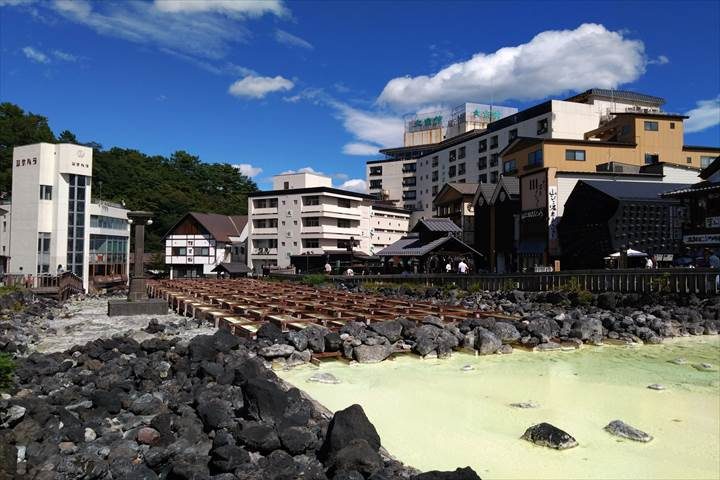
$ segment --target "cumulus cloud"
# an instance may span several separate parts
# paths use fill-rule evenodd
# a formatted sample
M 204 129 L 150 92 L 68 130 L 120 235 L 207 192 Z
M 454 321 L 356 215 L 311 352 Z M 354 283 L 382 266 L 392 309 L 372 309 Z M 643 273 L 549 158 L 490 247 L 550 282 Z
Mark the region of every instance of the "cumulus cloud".
M 22 49 L 23 54 L 29 59 L 35 62 L 45 64 L 51 63 L 49 57 L 44 53 L 30 46 L 27 46 Z
M 402 108 L 414 107 L 431 103 L 459 103 L 470 100 L 533 100 L 570 91 L 577 91 L 595 87 L 610 88 L 636 80 L 645 70 L 647 62 L 642 41 L 626 39 L 622 32 L 613 32 L 598 24 L 584 24 L 573 30 L 553 30 L 542 32 L 527 43 L 515 46 L 502 48 L 492 53 L 478 53 L 468 60 L 452 64 L 434 74 L 393 78 L 387 83 L 378 99 L 379 103 Z
M 289 46 L 293 47 L 297 47 L 310 50 L 314 49 L 314 46 L 309 42 L 297 36 L 283 30 L 277 29 L 275 33 L 275 40 L 279 43 Z
M 378 153 L 379 147 L 376 145 L 366 143 L 358 142 L 351 142 L 344 145 L 342 152 L 347 155 L 368 156 L 375 155 Z
M 281 76 L 269 77 L 251 75 L 232 83 L 227 91 L 234 96 L 258 99 L 264 98 L 268 93 L 291 90 L 294 86 L 293 82 Z
M 367 185 L 365 180 L 361 179 L 351 179 L 344 182 L 337 187 L 344 190 L 348 190 L 361 193 L 367 193 Z
M 707 100 L 701 100 L 697 102 L 697 107 L 685 113 L 690 118 L 684 122 L 684 132 L 689 133 L 702 131 L 720 124 L 720 94 L 716 98 Z
M 254 165 L 244 163 L 234 165 L 234 167 L 240 171 L 240 173 L 250 178 L 256 177 L 258 175 L 263 172 L 263 168 L 252 166 Z
M 286 16 L 288 13 L 281 0 L 155 0 L 154 5 L 159 11 L 175 13 L 182 12 L 194 13 L 201 12 L 218 12 L 226 14 L 254 17 L 258 17 L 263 15 L 269 13 L 279 16 Z
M 303 167 L 296 170 L 286 170 L 280 173 L 280 175 L 290 174 L 301 173 L 312 173 L 322 175 L 324 175 L 324 173 L 316 170 L 309 166 L 305 167 Z

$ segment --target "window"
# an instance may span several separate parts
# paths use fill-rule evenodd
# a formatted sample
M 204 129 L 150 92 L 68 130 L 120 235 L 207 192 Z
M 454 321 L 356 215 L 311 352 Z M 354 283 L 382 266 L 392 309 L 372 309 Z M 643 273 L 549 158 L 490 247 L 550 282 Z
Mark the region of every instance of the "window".
M 432 194 L 433 196 L 437 195 L 438 191 L 438 186 L 436 185 L 435 184 L 432 188 Z
M 487 157 L 485 156 L 481 157 L 480 157 L 478 161 L 478 168 L 479 170 L 483 170 L 487 168 Z
M 276 219 L 258 219 L 254 220 L 254 227 L 257 228 L 277 228 L 278 224 L 278 220 Z
M 490 148 L 493 149 L 497 148 L 498 146 L 498 136 L 496 135 L 494 136 L 492 136 L 490 140 Z
M 645 156 L 645 164 L 654 164 L 659 162 L 659 155 L 657 154 L 652 154 L 646 153 Z
M 382 188 L 382 180 L 380 179 L 376 179 L 374 180 L 370 180 L 370 188 L 373 189 L 378 189 Z
M 50 273 L 50 252 L 51 234 L 47 232 L 38 232 L 38 258 L 37 273 Z
M 448 170 L 448 176 L 451 177 L 455 177 L 456 175 L 456 166 L 450 166 Z
M 537 121 L 537 135 L 539 135 L 544 134 L 548 132 L 548 119 L 546 118 Z
M 209 256 L 210 252 L 209 247 L 197 247 L 195 248 L 194 249 L 194 255 L 197 256 Z
M 52 186 L 46 185 L 40 185 L 40 199 L 43 200 L 52 200 Z
M 128 225 L 127 220 L 119 218 L 105 216 L 99 215 L 91 215 L 90 220 L 90 227 L 100 228 L 120 230 L 126 230 Z
M 455 161 L 457 157 L 456 154 L 456 150 L 453 150 L 449 151 L 449 161 L 451 162 Z
M 499 158 L 499 154 L 492 154 L 490 160 L 490 167 L 494 167 L 498 166 Z
M 377 176 L 382 175 L 382 166 L 372 166 L 374 167 L 370 167 L 370 172 L 368 173 L 372 176 Z
M 670 122 L 670 129 L 673 129 L 674 131 L 675 127 L 675 122 Z
M 490 183 L 496 184 L 498 180 L 498 172 L 496 171 L 490 173 Z
M 464 163 L 462 163 L 458 165 L 458 175 L 464 175 L 466 172 L 466 164 Z
M 345 249 L 349 251 L 352 250 L 353 244 L 354 243 L 349 240 L 345 239 L 337 239 L 336 244 L 337 248 L 341 249 Z
M 254 200 L 254 207 L 257 208 L 277 208 L 277 198 L 272 198 L 270 199 L 262 199 Z
M 403 164 L 402 172 L 405 173 L 412 173 L 416 171 L 416 163 L 405 163 L 407 164 Z
M 304 249 L 305 248 L 319 248 L 319 239 L 304 239 L 302 241 Z
M 623 137 L 629 134 L 630 132 L 630 126 L 628 125 L 623 125 L 621 129 L 621 136 L 623 136 Z
M 517 171 L 516 164 L 516 160 L 512 159 L 514 160 L 508 160 L 503 162 L 503 169 L 504 173 L 509 174 L 513 173 Z
M 487 174 L 481 174 L 478 179 L 479 183 L 487 183 Z
M 404 178 L 402 182 L 402 185 L 406 187 L 409 186 L 415 186 L 417 181 L 417 178 L 415 177 L 406 177 L 408 178 Z
M 460 147 L 458 153 L 458 159 L 462 159 L 465 158 L 466 154 L 466 147 L 464 146 L 462 147 Z
M 416 199 L 416 191 L 414 190 L 408 190 L 410 191 L 403 192 L 403 197 L 402 195 L 403 200 L 412 200 Z
M 692 157 L 686 157 L 686 162 L 687 164 L 691 164 L 692 162 Z
M 432 175 L 431 180 L 434 182 L 438 181 L 438 171 L 436 170 L 432 172 Z
M 305 217 L 307 218 L 303 218 L 303 226 L 308 227 L 316 227 L 320 225 L 319 218 L 320 217 Z
M 701 156 L 700 159 L 700 164 L 701 168 L 705 168 L 709 166 L 714 160 L 715 157 L 709 156 Z
M 658 126 L 658 122 L 656 121 L 644 121 L 644 130 L 647 131 L 658 131 L 659 127 Z
M 87 176 L 70 174 L 68 180 L 69 185 L 68 194 L 68 237 L 66 263 L 67 270 L 81 277 L 83 276 L 84 268 L 84 252 L 85 208 L 87 193 L 86 187 L 89 183 Z
M 284 190 L 288 190 L 289 188 L 289 183 L 290 182 L 286 181 L 284 183 Z
M 432 159 L 432 165 L 431 165 L 433 168 L 438 166 L 439 158 L 438 156 L 433 156 Z
M 586 159 L 586 154 L 585 150 L 566 150 L 565 153 L 565 159 L 571 161 L 585 161 Z
M 486 151 L 487 149 L 487 141 L 486 139 L 479 141 L 479 148 L 478 152 L 481 153 Z
M 338 197 L 337 202 L 338 207 L 345 208 L 350 208 L 352 207 L 352 203 L 351 200 L 347 199 L 339 198 Z
M 172 247 L 172 256 L 186 256 L 187 254 L 187 248 L 185 247 Z
M 518 129 L 513 129 L 509 131 L 509 142 L 511 142 L 518 137 Z
M 303 205 L 308 206 L 315 206 L 320 204 L 319 200 L 319 196 L 306 196 L 302 198 L 303 200 Z
M 337 227 L 340 228 L 351 228 L 352 226 L 351 220 L 345 219 L 337 219 Z
M 543 165 L 543 149 L 539 149 L 532 152 L 528 153 L 528 167 L 534 167 Z

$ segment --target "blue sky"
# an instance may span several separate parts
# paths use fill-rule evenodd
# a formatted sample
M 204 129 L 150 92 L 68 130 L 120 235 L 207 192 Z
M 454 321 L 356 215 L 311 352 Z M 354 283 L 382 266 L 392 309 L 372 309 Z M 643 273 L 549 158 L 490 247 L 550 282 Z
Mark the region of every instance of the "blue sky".
M 720 2 L 431 2 L 302 2 L 226 0 L 171 0 L 99 2 L 80 0 L 0 0 L 0 100 L 13 102 L 30 111 L 47 115 L 56 134 L 69 128 L 80 140 L 137 149 L 147 153 L 167 155 L 181 149 L 198 155 L 205 161 L 238 164 L 264 188 L 272 174 L 309 167 L 334 176 L 335 185 L 363 189 L 364 161 L 378 157 L 377 148 L 402 145 L 402 114 L 469 101 L 527 107 L 550 97 L 557 98 L 595 86 L 633 90 L 665 97 L 665 110 L 690 114 L 686 144 L 720 146 Z

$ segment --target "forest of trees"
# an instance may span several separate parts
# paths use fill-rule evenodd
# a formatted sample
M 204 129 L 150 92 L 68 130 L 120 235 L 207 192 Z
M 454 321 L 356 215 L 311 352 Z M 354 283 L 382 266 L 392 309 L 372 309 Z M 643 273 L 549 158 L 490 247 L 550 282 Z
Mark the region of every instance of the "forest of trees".
M 161 156 L 149 156 L 137 150 L 118 148 L 105 149 L 95 142 L 79 141 L 71 131 L 65 130 L 56 136 L 50 128 L 46 117 L 28 112 L 11 103 L 0 103 L 0 196 L 6 200 L 11 194 L 12 175 L 11 168 L 13 147 L 40 142 L 58 143 L 69 142 L 93 147 L 92 198 L 124 203 L 130 210 L 148 210 L 154 212 L 154 223 L 147 231 L 146 248 L 150 251 L 161 251 L 161 237 L 188 211 L 242 215 L 247 214 L 247 194 L 257 190 L 256 184 L 230 164 L 202 163 L 199 157 L 181 150 L 173 153 L 169 158 Z

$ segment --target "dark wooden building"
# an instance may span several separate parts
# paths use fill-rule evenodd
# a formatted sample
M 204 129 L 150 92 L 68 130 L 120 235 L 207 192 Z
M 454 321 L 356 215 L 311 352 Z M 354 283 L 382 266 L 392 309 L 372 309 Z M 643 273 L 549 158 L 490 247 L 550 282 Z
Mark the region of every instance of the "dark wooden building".
M 686 187 L 686 185 L 655 182 L 591 181 L 578 181 L 566 203 L 563 216 L 558 228 L 563 255 L 562 259 L 564 267 L 572 269 L 599 268 L 604 267 L 604 258 L 612 253 L 629 249 L 633 249 L 652 255 L 672 255 L 681 250 L 682 238 L 682 226 L 688 216 L 688 209 L 678 200 L 660 197 L 665 192 Z

